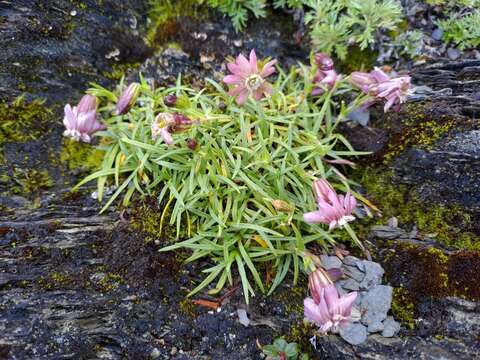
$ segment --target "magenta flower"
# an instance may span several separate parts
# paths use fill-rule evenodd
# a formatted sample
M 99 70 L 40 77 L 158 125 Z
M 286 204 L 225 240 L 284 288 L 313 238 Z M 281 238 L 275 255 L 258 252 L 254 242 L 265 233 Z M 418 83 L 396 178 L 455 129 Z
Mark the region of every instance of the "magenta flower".
M 400 76 L 392 78 L 378 68 L 377 68 L 369 73 L 359 72 L 353 72 L 351 75 L 351 82 L 366 94 L 370 95 L 379 100 L 385 101 L 384 112 L 387 112 L 392 106 L 395 111 L 399 111 L 400 105 L 406 101 L 407 96 L 410 92 L 411 84 L 411 80 L 410 76 Z M 372 105 L 375 101 L 367 102 L 364 107 Z
M 352 213 L 356 205 L 356 201 L 349 191 L 345 196 L 337 194 L 331 185 L 325 180 L 321 179 L 314 182 L 313 187 L 317 200 L 318 210 L 313 212 L 305 213 L 303 217 L 306 222 L 311 223 L 319 223 L 328 224 L 330 230 L 334 229 L 335 227 L 342 226 L 356 218 L 352 214 Z
M 183 130 L 186 126 L 190 126 L 192 122 L 189 118 L 181 114 L 177 113 L 173 114 L 167 113 L 159 113 L 156 117 L 151 127 L 152 136 L 152 140 L 156 140 L 160 136 L 167 145 L 173 145 L 174 141 L 172 135 L 172 133 Z
M 236 59 L 235 62 L 226 64 L 232 74 L 225 76 L 223 80 L 226 84 L 233 85 L 229 92 L 229 95 L 236 97 L 236 101 L 239 105 L 243 105 L 246 101 L 250 94 L 257 101 L 263 97 L 272 94 L 272 87 L 265 79 L 276 71 L 274 65 L 278 60 L 272 60 L 267 63 L 259 70 L 256 54 L 253 49 L 250 53 L 248 61 L 241 53 Z
M 307 319 L 314 322 L 320 329 L 320 331 L 324 333 L 333 328 L 334 329 L 343 326 L 348 323 L 348 322 L 354 302 L 357 296 L 357 292 L 352 292 L 341 297 L 333 284 L 328 284 L 319 292 L 316 302 L 315 298 L 308 298 L 304 299 L 304 314 Z
M 325 87 L 329 89 L 333 88 L 339 77 L 335 70 L 333 68 L 334 63 L 332 59 L 328 55 L 323 53 L 315 54 L 315 61 L 317 65 L 318 69 L 316 74 L 313 80 L 314 83 L 320 85 L 319 87 L 315 87 L 312 91 L 312 95 L 315 96 L 323 94 L 325 90 Z
M 123 92 L 120 97 L 117 103 L 116 108 L 115 115 L 119 115 L 127 113 L 131 107 L 135 102 L 138 96 L 140 91 L 140 87 L 141 87 L 139 83 L 131 83 Z
M 106 128 L 97 118 L 97 97 L 90 95 L 84 95 L 77 106 L 72 107 L 70 104 L 67 104 L 64 109 L 65 116 L 63 122 L 66 129 L 63 134 L 65 136 L 70 137 L 78 141 L 82 141 L 88 143 L 91 141 L 91 136 L 96 132 Z

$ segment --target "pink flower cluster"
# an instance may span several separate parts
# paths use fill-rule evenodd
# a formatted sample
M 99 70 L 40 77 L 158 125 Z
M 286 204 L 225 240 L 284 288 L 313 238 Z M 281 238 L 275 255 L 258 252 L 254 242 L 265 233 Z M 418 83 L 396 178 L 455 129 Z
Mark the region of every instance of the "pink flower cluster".
M 304 300 L 304 314 L 307 319 L 315 323 L 319 328 L 320 332 L 325 333 L 331 329 L 334 330 L 348 323 L 354 302 L 357 296 L 357 292 L 352 292 L 341 297 L 328 275 L 322 269 L 318 268 L 309 275 L 309 286 L 311 297 Z
M 407 96 L 410 92 L 411 84 L 411 80 L 410 76 L 400 76 L 391 78 L 379 68 L 377 68 L 369 73 L 361 72 L 353 72 L 350 78 L 352 83 L 366 94 L 373 96 L 373 100 L 363 106 L 367 107 L 379 100 L 385 101 L 384 110 L 386 112 L 391 108 L 396 111 L 399 111 L 400 105 L 406 101 Z
M 304 214 L 304 220 L 309 223 L 319 223 L 328 224 L 330 230 L 342 226 L 356 218 L 352 214 L 352 213 L 356 206 L 356 201 L 349 191 L 345 196 L 337 194 L 331 185 L 325 179 L 321 179 L 314 182 L 313 187 L 317 200 L 318 210 Z
M 70 137 L 78 141 L 82 141 L 88 143 L 91 141 L 91 136 L 96 132 L 106 128 L 97 118 L 97 97 L 90 95 L 84 95 L 78 104 L 79 105 L 73 107 L 68 103 L 64 108 L 65 115 L 63 121 L 65 127 L 64 136 Z

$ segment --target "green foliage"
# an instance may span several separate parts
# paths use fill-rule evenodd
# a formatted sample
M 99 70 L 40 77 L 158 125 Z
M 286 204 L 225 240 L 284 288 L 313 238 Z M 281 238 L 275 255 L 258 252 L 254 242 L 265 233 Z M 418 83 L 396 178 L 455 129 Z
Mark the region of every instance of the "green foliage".
M 245 28 L 250 13 L 257 18 L 264 17 L 266 16 L 265 5 L 265 0 L 198 0 L 200 4 L 204 3 L 213 8 L 217 9 L 231 18 L 234 27 L 237 32 Z
M 346 58 L 348 47 L 353 44 L 357 44 L 361 49 L 365 49 L 375 41 L 375 34 L 380 30 L 394 30 L 396 26 L 402 19 L 402 10 L 400 4 L 394 0 L 344 0 L 340 1 L 328 0 L 303 0 L 306 7 L 310 9 L 306 14 L 305 19 L 306 24 L 310 26 L 312 42 L 314 49 L 321 52 L 334 53 L 342 60 Z
M 477 48 L 480 44 L 480 10 L 476 10 L 465 15 L 460 15 L 460 13 L 454 14 L 447 19 L 438 21 L 437 24 L 443 31 L 443 40 L 448 43 L 454 43 L 461 50 L 472 48 Z
M 262 348 L 263 353 L 267 356 L 267 360 L 308 360 L 309 358 L 307 354 L 301 354 L 299 348 L 298 344 L 294 342 L 288 343 L 285 339 L 281 338 L 274 339 L 273 345 L 267 345 Z
M 105 118 L 109 130 L 101 133 L 106 153 L 100 170 L 89 176 L 79 185 L 97 179 L 99 200 L 108 182 L 117 189 L 104 206 L 104 211 L 123 193 L 123 204 L 127 206 L 134 193 L 146 195 L 158 194 L 161 211 L 158 237 L 167 223 L 174 226 L 178 237 L 186 232 L 188 239 L 163 249 L 164 251 L 186 248 L 194 252 L 187 261 L 208 257 L 214 264 L 203 272 L 208 276 L 190 294 L 196 293 L 217 279 L 212 293 L 219 292 L 227 282 L 233 285 L 232 272 L 236 266 L 247 299 L 254 292 L 247 271 L 261 291 L 271 293 L 285 277 L 289 269 L 293 266 L 294 280 L 298 278 L 308 244 L 315 242 L 326 248 L 335 242 L 336 235 L 328 232 L 320 225 L 305 224 L 302 213 L 314 210 L 316 202 L 311 187 L 315 178 L 328 178 L 342 191 L 349 190 L 349 183 L 328 160 L 363 154 L 354 151 L 344 137 L 335 131 L 338 122 L 344 120 L 348 112 L 360 103 L 362 96 L 348 106 L 335 99 L 352 89 L 346 79 L 341 80 L 332 91 L 327 91 L 313 102 L 307 96 L 314 86 L 311 81 L 316 69 L 302 66 L 291 68 L 288 73 L 281 71 L 273 86 L 275 90 L 272 96 L 259 102 L 250 101 L 240 108 L 220 84 L 208 79 L 211 94 L 204 90 L 198 91 L 182 85 L 180 77 L 173 88 L 152 90 L 143 80 L 141 94 L 136 104 L 126 116 Z M 152 140 L 151 127 L 156 115 L 162 112 L 179 112 L 196 122 L 185 131 L 173 133 L 175 146 L 167 146 L 161 139 Z M 107 103 L 101 108 L 105 115 L 111 114 L 116 95 L 98 86 L 89 91 Z M 265 284 L 258 268 L 268 262 L 276 273 L 272 284 Z M 162 99 L 169 94 L 175 94 L 178 99 L 176 109 L 165 106 Z M 196 139 L 197 148 L 192 150 L 186 146 L 187 139 Z

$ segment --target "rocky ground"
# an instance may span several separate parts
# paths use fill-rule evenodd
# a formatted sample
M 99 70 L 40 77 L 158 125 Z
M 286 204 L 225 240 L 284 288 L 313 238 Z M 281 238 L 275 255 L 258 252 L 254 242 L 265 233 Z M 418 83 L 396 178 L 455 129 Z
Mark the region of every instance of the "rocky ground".
M 95 151 L 62 140 L 61 111 L 64 102 L 75 101 L 91 80 L 110 86 L 127 66 L 131 77 L 140 71 L 155 84 L 169 84 L 181 71 L 192 84 L 200 83 L 204 76 L 218 76 L 224 57 L 252 47 L 287 64 L 306 59 L 308 51 L 291 37 L 293 25 L 283 16 L 253 23 L 245 34 L 235 34 L 225 19 L 173 21 L 154 37 L 158 43 L 148 45 L 141 39 L 146 29 L 147 2 L 103 0 L 101 8 L 96 1 L 62 1 L 0 0 L 0 32 L 2 55 L 0 62 L 0 242 L 0 358 L 11 359 L 107 358 L 116 359 L 259 359 L 258 344 L 268 344 L 279 334 L 299 343 L 314 358 L 343 359 L 473 359 L 480 356 L 480 293 L 476 285 L 480 279 L 480 199 L 477 191 L 480 177 L 480 131 L 477 119 L 480 108 L 480 62 L 476 60 L 439 61 L 414 67 L 412 73 L 417 90 L 411 102 L 397 114 L 373 113 L 367 126 L 349 123 L 341 129 L 358 150 L 368 149 L 374 154 L 359 161 L 358 168 L 353 174 L 364 187 L 362 191 L 383 211 L 383 217 L 364 218 L 357 229 L 368 243 L 374 262 L 348 257 L 342 260 L 348 277 L 337 285 L 345 289 L 359 288 L 362 292 L 358 305 L 358 322 L 341 334 L 318 337 L 310 342 L 314 330 L 302 323 L 302 300 L 306 293 L 305 283 L 293 288 L 289 278 L 273 297 L 256 296 L 247 307 L 238 288 L 229 289 L 216 298 L 201 294 L 193 300 L 185 298 L 203 264 L 181 265 L 186 254 L 160 254 L 157 250 L 170 239 L 155 236 L 156 208 L 147 200 L 126 211 L 100 215 L 90 187 L 73 194 L 70 186 L 99 161 Z M 12 99 L 25 92 L 27 101 L 11 104 Z M 338 263 L 341 259 L 324 256 L 324 263 Z M 360 336 L 370 333 L 366 341 L 356 346 Z M 45 97 L 46 104 L 30 102 Z

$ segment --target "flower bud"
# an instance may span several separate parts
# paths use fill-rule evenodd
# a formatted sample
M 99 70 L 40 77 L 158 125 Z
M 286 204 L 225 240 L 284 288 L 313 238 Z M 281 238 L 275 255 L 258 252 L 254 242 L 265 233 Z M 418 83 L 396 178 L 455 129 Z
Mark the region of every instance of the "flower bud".
M 166 96 L 165 96 L 163 101 L 165 105 L 169 107 L 173 107 L 175 106 L 177 101 L 177 97 L 175 95 L 171 94 Z
M 192 138 L 188 138 L 187 141 L 187 147 L 192 150 L 195 150 L 197 146 L 198 145 L 196 140 Z
M 320 70 L 325 71 L 333 70 L 334 63 L 330 56 L 324 53 L 317 53 L 319 54 L 315 54 L 314 59 L 315 57 L 315 62 Z
M 363 91 L 363 92 L 368 93 L 369 91 L 370 86 L 377 83 L 377 82 L 373 76 L 367 73 L 361 72 L 354 72 L 350 75 L 350 79 L 351 83 Z
M 92 111 L 96 111 L 97 107 L 97 99 L 95 96 L 86 94 L 82 97 L 77 106 L 78 113 L 86 113 Z
M 328 286 L 333 284 L 331 280 L 330 280 L 328 276 L 323 269 L 318 268 L 309 275 L 309 289 L 312 297 L 316 304 L 320 303 L 321 298 L 323 289 Z
M 174 113 L 173 116 L 175 121 L 175 125 L 178 126 L 187 125 L 191 125 L 192 121 L 189 118 L 182 114 L 178 113 Z
M 131 107 L 135 102 L 140 92 L 141 85 L 138 83 L 131 83 L 123 92 L 120 97 L 117 103 L 116 108 L 115 115 L 121 115 L 127 113 Z

